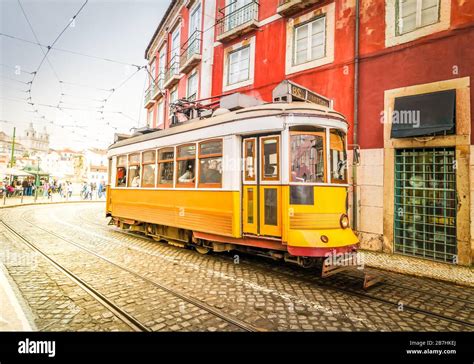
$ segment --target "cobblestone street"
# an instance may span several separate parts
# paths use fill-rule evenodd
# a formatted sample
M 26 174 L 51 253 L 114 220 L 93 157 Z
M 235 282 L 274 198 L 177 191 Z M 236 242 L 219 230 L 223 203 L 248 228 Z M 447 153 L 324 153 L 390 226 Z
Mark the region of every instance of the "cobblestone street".
M 169 331 L 437 331 L 472 331 L 474 327 L 474 293 L 472 288 L 426 279 L 379 271 L 385 280 L 367 291 L 362 290 L 362 278 L 355 272 L 345 272 L 326 279 L 320 278 L 316 270 L 308 270 L 262 258 L 233 253 L 201 255 L 194 251 L 175 247 L 130 233 L 125 233 L 107 225 L 103 203 L 76 203 L 35 206 L 26 206 L 0 210 L 0 218 L 7 225 L 0 225 L 1 259 L 33 328 L 42 331 L 103 331 L 132 330 Z M 82 286 L 54 265 L 51 260 L 82 281 Z M 35 250 L 12 232 L 17 232 L 39 250 Z

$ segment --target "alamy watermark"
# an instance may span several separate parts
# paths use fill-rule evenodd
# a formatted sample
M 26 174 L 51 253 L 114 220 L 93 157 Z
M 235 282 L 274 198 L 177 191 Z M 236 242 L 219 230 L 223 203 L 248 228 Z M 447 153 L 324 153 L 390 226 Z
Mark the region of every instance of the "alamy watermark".
M 393 124 L 398 124 L 411 125 L 415 128 L 420 128 L 420 118 L 421 120 L 420 110 L 394 110 L 389 107 L 388 112 L 384 110 L 380 112 L 380 122 L 383 124 L 389 121 Z

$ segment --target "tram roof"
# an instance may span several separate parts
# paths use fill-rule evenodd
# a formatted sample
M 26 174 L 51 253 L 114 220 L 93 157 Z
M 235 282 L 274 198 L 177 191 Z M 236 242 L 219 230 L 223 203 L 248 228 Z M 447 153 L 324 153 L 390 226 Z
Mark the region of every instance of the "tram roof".
M 340 113 L 330 108 L 317 104 L 302 102 L 282 103 L 268 103 L 256 106 L 233 111 L 226 112 L 217 116 L 201 119 L 192 119 L 170 128 L 128 138 L 117 142 L 108 147 L 111 149 L 168 136 L 178 134 L 194 130 L 213 126 L 243 119 L 250 119 L 260 117 L 265 117 L 285 115 L 307 115 L 325 117 L 342 121 L 347 122 L 344 116 Z

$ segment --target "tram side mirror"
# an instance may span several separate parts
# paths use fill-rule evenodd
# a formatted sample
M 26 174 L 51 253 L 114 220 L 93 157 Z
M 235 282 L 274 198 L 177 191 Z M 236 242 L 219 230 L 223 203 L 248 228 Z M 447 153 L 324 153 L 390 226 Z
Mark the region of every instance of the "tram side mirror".
M 353 161 L 352 161 L 354 166 L 359 166 L 360 164 L 360 146 L 358 145 L 349 145 L 349 147 L 351 147 L 353 151 Z

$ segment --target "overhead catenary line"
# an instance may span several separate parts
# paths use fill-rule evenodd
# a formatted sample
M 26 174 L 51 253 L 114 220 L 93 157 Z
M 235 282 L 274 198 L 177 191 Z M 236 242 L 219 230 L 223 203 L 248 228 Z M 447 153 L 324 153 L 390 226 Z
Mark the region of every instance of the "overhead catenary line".
M 37 45 L 46 49 L 49 47 L 53 50 L 60 52 L 68 53 L 84 57 L 100 60 L 113 63 L 130 66 L 135 67 L 142 67 L 133 63 L 113 59 L 105 57 L 97 56 L 75 51 L 62 48 L 54 47 L 45 45 L 38 42 L 31 41 L 26 39 L 0 32 L 0 36 L 12 39 L 31 44 Z

